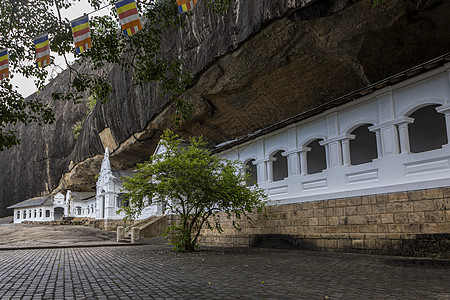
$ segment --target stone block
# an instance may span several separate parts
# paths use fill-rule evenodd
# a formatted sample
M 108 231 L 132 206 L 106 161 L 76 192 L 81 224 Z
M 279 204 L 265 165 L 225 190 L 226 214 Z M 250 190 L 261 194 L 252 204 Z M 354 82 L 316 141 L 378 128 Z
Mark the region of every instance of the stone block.
M 351 243 L 351 247 L 354 249 L 364 249 L 364 240 L 362 239 L 353 239 Z
M 423 212 L 416 212 L 414 213 L 409 213 L 408 215 L 410 224 L 411 223 L 424 223 L 425 221 L 425 213 Z
M 307 204 L 307 208 L 311 210 L 319 208 L 318 207 L 318 202 L 316 201 L 314 202 L 308 202 Z
M 326 233 L 327 231 L 327 227 L 325 226 L 315 226 L 314 229 L 314 233 Z
M 375 250 L 377 248 L 376 239 L 365 239 L 364 242 L 364 248 L 370 250 Z
M 361 204 L 363 205 L 372 204 L 376 204 L 377 202 L 376 195 L 371 195 L 369 196 L 362 196 L 361 199 Z
M 335 206 L 338 207 L 344 207 L 348 206 L 348 204 L 347 199 L 343 198 L 345 199 L 336 199 L 335 202 Z
M 385 204 L 389 202 L 389 198 L 388 194 L 378 194 L 380 195 L 376 195 L 377 203 L 381 204 Z
M 387 224 L 394 223 L 394 214 L 390 213 L 388 214 L 381 214 L 381 221 L 383 224 Z
M 447 210 L 446 213 L 446 221 L 449 222 L 450 222 L 450 210 Z
M 445 187 L 441 190 L 443 190 L 443 197 L 450 198 L 450 187 Z
M 436 233 L 437 231 L 437 224 L 435 223 L 423 223 L 425 224 L 421 224 L 420 223 L 421 233 Z
M 371 209 L 372 209 L 372 213 L 375 214 L 382 214 L 386 213 L 386 205 L 384 204 L 375 204 L 377 205 L 373 205 Z
M 374 225 L 381 224 L 381 216 L 379 215 L 371 215 L 367 216 L 367 223 L 370 225 Z
M 326 200 L 322 201 L 319 201 L 318 203 L 318 207 L 319 209 L 323 209 L 328 208 L 328 201 Z
M 336 205 L 336 200 L 334 199 L 330 200 L 327 200 L 328 204 L 328 206 L 329 208 L 337 206 Z
M 391 193 L 389 194 L 389 198 L 390 202 L 404 201 L 408 201 L 408 193 L 406 192 L 398 192 L 396 193 Z
M 306 218 L 314 217 L 314 211 L 312 210 L 304 210 L 303 213 L 303 217 Z
M 348 219 L 348 224 L 355 225 L 363 225 L 367 224 L 367 220 L 366 216 L 356 215 L 354 216 L 349 216 Z
M 346 225 L 350 224 L 348 222 L 348 217 L 338 217 L 338 224 L 341 225 Z
M 422 193 L 421 189 L 416 191 L 409 191 L 408 194 L 408 199 L 411 201 L 416 201 L 423 200 Z
M 350 207 L 346 207 L 345 210 L 345 214 L 348 216 L 356 215 L 357 213 L 357 206 L 348 206 Z
M 352 243 L 351 239 L 339 239 L 338 242 L 338 249 L 344 250 L 352 248 L 351 247 Z
M 436 232 L 439 233 L 450 233 L 450 222 L 446 222 L 448 223 L 438 223 L 436 229 L 437 229 Z
M 388 213 L 392 213 L 403 212 L 403 204 L 400 202 L 394 202 L 392 203 L 387 203 L 386 206 L 386 212 Z
M 395 223 L 400 224 L 405 224 L 409 223 L 408 216 L 408 214 L 406 213 L 396 213 L 394 216 Z
M 430 200 L 420 200 L 422 201 L 418 201 L 414 202 L 414 211 L 416 212 L 431 211 L 435 209 L 435 206 L 434 201 Z
M 435 209 L 438 210 L 450 210 L 450 198 L 445 198 L 441 199 L 436 199 L 434 203 L 435 203 Z
M 353 205 L 353 206 L 357 205 L 361 205 L 361 201 L 362 201 L 360 196 L 358 197 L 352 197 L 347 199 L 347 201 L 349 206 Z
M 309 226 L 317 226 L 318 224 L 318 218 L 314 217 L 316 218 L 309 218 Z
M 336 239 L 328 239 L 324 240 L 324 247 L 330 249 L 336 249 L 338 248 L 338 244 Z
M 407 202 L 403 202 L 402 205 L 403 206 L 402 211 L 405 212 L 412 212 L 414 211 L 414 207 L 413 202 L 409 201 Z
M 325 217 L 326 215 L 326 210 L 322 208 L 317 208 L 319 209 L 315 209 L 314 212 L 314 217 Z
M 387 233 L 388 231 L 388 224 L 379 224 L 378 227 L 378 232 L 381 233 Z
M 422 193 L 423 199 L 434 199 L 443 198 L 443 189 L 441 188 L 434 188 L 436 189 L 423 190 Z
M 327 221 L 328 224 L 326 225 L 334 226 L 338 225 L 338 217 L 328 217 L 327 219 L 328 223 Z
M 429 212 L 425 212 L 425 222 L 429 223 L 440 222 L 444 222 L 445 220 L 445 215 L 443 211 L 431 211 Z
M 411 233 L 409 234 L 416 233 L 420 233 L 420 224 L 403 224 L 402 227 L 402 232 L 407 233 Z
M 358 232 L 361 233 L 376 233 L 378 230 L 378 226 L 374 225 L 359 225 L 358 228 Z
M 372 213 L 372 207 L 369 205 L 362 205 L 357 207 L 357 213 L 361 215 L 368 215 Z
M 326 226 L 327 224 L 327 217 L 318 217 L 318 225 L 321 226 Z
M 389 233 L 401 233 L 402 231 L 402 226 L 399 224 L 390 224 L 389 223 L 388 228 Z

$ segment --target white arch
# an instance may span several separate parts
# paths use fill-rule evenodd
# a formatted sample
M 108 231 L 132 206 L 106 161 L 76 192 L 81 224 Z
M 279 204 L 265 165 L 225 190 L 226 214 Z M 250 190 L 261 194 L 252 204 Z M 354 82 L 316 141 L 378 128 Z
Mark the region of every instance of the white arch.
M 286 147 L 282 147 L 279 146 L 275 147 L 269 151 L 267 152 L 270 153 L 267 157 L 270 158 L 268 157 L 273 157 L 273 155 L 280 151 L 285 152 L 287 151 L 287 148 Z
M 243 162 L 243 166 L 244 165 L 248 164 L 249 161 L 253 160 L 257 161 L 255 160 L 258 160 L 256 156 L 247 156 L 244 160 L 240 160 Z
M 359 127 L 366 124 L 371 124 L 372 126 L 377 124 L 377 121 L 373 119 L 366 118 L 362 118 L 353 122 L 349 125 L 343 130 L 343 134 L 349 134 L 354 130 Z
M 317 135 L 310 136 L 306 138 L 299 143 L 300 148 L 305 147 L 310 143 L 315 140 L 325 140 L 328 138 L 324 135 L 320 135 L 315 134 Z
M 416 101 L 412 104 L 403 109 L 398 115 L 397 113 L 397 118 L 403 117 L 407 117 L 414 112 L 419 109 L 430 105 L 445 105 L 448 101 L 443 99 L 437 98 L 426 98 L 418 101 Z

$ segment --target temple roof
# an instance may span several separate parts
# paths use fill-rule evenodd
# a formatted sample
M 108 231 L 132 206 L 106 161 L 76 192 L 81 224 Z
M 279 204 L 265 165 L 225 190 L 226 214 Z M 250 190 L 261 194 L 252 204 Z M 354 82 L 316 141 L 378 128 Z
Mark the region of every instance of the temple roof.
M 82 201 L 89 200 L 97 195 L 96 194 L 95 192 L 71 192 L 71 193 L 73 200 L 78 201 Z
M 52 206 L 53 204 L 53 197 L 49 195 L 48 196 L 31 198 L 18 203 L 14 205 L 8 207 L 8 209 L 22 208 L 26 207 L 37 206 Z

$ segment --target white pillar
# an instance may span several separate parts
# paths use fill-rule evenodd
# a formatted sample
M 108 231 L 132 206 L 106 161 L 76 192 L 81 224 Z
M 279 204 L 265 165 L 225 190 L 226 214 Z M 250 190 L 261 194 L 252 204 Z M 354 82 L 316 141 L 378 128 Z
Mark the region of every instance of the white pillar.
M 273 180 L 273 161 L 275 161 L 275 159 L 270 159 L 266 161 L 267 171 L 267 180 L 268 182 L 272 182 Z
M 383 155 L 382 150 L 382 146 L 381 135 L 380 130 L 376 130 L 375 132 L 376 138 L 377 148 L 377 152 L 378 158 L 382 157 Z
M 258 160 L 253 162 L 257 167 L 257 176 L 258 184 L 260 184 L 267 181 L 267 176 L 266 165 L 265 160 Z
M 343 166 L 350 166 L 351 164 L 350 150 L 349 143 L 350 140 L 349 139 L 345 139 L 341 141 L 342 146 L 343 162 Z
M 299 155 L 298 150 L 294 150 L 290 151 L 284 152 L 283 151 L 282 156 L 287 156 L 288 168 L 288 175 L 289 177 L 297 175 L 301 174 L 300 173 L 300 166 Z
M 410 153 L 409 133 L 408 132 L 408 123 L 404 122 L 399 124 L 398 125 L 399 134 L 400 144 L 401 154 L 406 154 Z
M 445 114 L 446 127 L 446 131 L 447 135 L 448 144 L 450 144 L 450 104 L 449 104 L 438 107 L 436 107 L 436 110 L 437 112 Z
M 311 150 L 311 148 L 307 147 L 303 147 L 303 148 L 300 152 L 300 165 L 301 175 L 306 175 L 308 174 L 307 163 L 307 152 Z

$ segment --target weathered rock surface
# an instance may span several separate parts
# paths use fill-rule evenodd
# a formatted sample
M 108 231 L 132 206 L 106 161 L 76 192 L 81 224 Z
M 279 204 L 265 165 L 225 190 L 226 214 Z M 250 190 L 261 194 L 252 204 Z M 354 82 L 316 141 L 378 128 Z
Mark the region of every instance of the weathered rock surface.
M 315 107 L 323 103 L 450 51 L 450 1 L 392 0 L 373 8 L 371 0 L 326 0 L 318 1 L 275 0 L 241 1 L 237 2 L 227 14 L 215 15 L 199 4 L 186 30 L 168 32 L 163 45 L 168 55 L 181 55 L 197 80 L 184 96 L 194 103 L 196 110 L 193 119 L 175 130 L 188 135 L 204 135 L 214 144 L 245 135 Z M 57 188 L 88 189 L 94 186 L 105 145 L 112 148 L 111 160 L 114 168 L 128 168 L 152 154 L 162 130 L 167 127 L 173 127 L 172 118 L 174 110 L 158 93 L 158 85 L 133 86 L 130 74 L 113 67 L 109 72 L 113 87 L 111 101 L 104 105 L 99 105 L 86 117 L 80 137 L 76 141 L 72 134 L 72 125 L 85 117 L 87 109 L 84 105 L 75 106 L 70 103 L 55 103 L 56 124 L 42 127 L 32 126 L 20 128 L 22 145 L 0 154 L 0 216 L 10 213 L 5 210 L 6 206 Z M 67 81 L 67 73 L 51 83 L 43 93 L 49 96 L 52 89 L 63 88 Z

